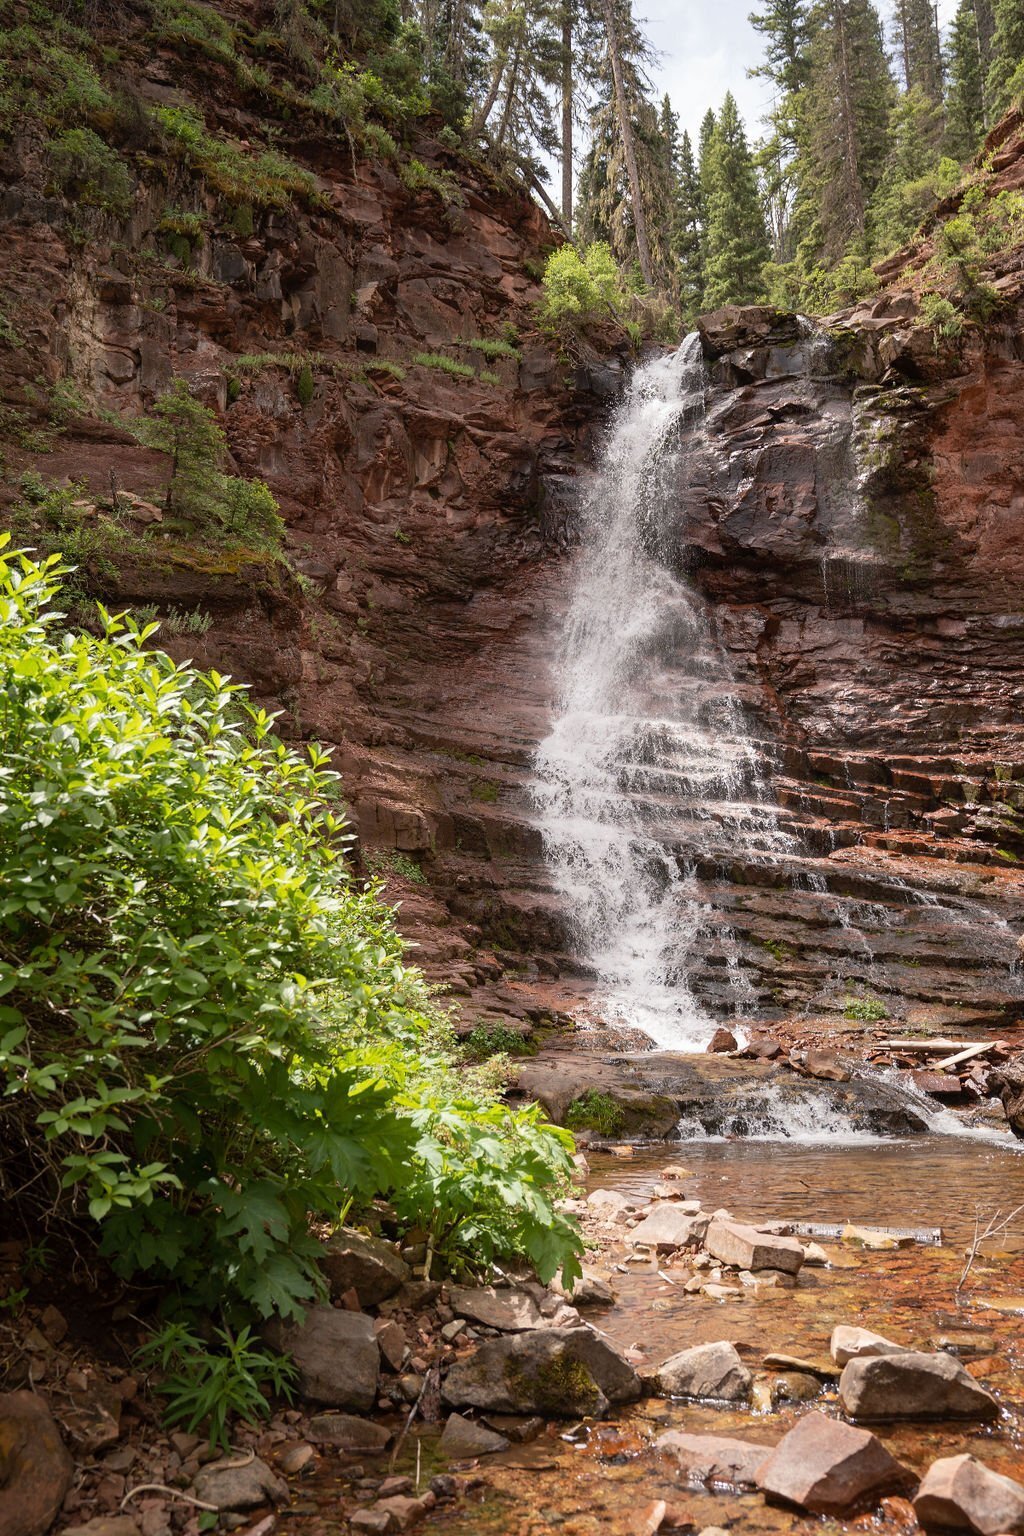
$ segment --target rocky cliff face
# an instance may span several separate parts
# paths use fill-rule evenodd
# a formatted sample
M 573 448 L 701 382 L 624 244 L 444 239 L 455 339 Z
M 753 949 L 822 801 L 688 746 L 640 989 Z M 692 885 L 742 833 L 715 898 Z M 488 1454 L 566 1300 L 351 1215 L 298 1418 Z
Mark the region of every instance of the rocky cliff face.
M 291 734 L 332 745 L 365 855 L 375 855 L 426 969 L 466 1001 L 466 1018 L 544 1021 L 576 1006 L 588 990 L 548 877 L 530 794 L 530 761 L 553 710 L 552 655 L 571 577 L 576 484 L 624 366 L 570 370 L 532 330 L 538 263 L 552 236 L 535 206 L 421 136 L 411 146 L 423 164 L 458 175 L 460 200 L 409 189 L 390 165 L 365 162 L 294 123 L 284 147 L 318 176 L 318 206 L 266 213 L 240 235 L 202 190 L 144 180 L 127 221 L 95 215 L 83 240 L 79 214 L 49 192 L 32 142 L 14 142 L 1 164 L 0 245 L 6 308 L 23 344 L 0 348 L 9 503 L 24 469 L 151 498 L 167 470 L 122 427 L 177 374 L 219 410 L 238 472 L 265 478 L 282 506 L 292 568 L 248 557 L 129 538 L 88 571 L 105 600 L 206 615 L 191 633 L 162 636 L 169 649 L 249 681 Z M 725 936 L 756 1014 L 842 1009 L 851 987 L 916 1023 L 1006 1019 L 1020 1008 L 1015 943 L 1024 923 L 1024 738 L 1022 734 L 1024 409 L 1016 286 L 1008 282 L 1001 319 L 954 352 L 938 354 L 898 290 L 815 339 L 795 318 L 748 311 L 713 316 L 702 332 L 710 379 L 706 426 L 680 459 L 675 552 L 705 601 L 794 840 L 784 865 L 720 860 L 680 843 L 712 915 L 694 989 L 711 1010 L 725 1010 Z M 257 126 L 210 61 L 141 46 L 128 44 L 143 102 L 194 102 L 239 138 Z M 183 259 L 161 233 L 169 197 L 204 212 L 204 230 Z M 470 343 L 516 333 L 522 355 L 485 364 Z M 38 436 L 47 397 L 60 382 L 72 404 Z M 312 395 L 301 401 L 289 353 L 311 365 Z M 440 350 L 473 376 L 413 361 Z

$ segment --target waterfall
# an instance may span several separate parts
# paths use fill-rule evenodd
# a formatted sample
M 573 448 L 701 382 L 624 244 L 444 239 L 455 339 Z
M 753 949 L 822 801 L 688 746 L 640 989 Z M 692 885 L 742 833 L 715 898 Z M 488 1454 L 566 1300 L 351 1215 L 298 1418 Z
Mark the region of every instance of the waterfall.
M 715 1026 L 693 995 L 690 973 L 711 936 L 725 954 L 722 984 L 739 1013 L 750 989 L 735 958 L 735 941 L 701 895 L 698 864 L 789 852 L 736 696 L 735 682 L 702 601 L 675 561 L 674 496 L 680 481 L 680 456 L 700 453 L 706 379 L 698 336 L 692 334 L 677 352 L 639 367 L 614 418 L 582 514 L 581 544 L 556 664 L 558 699 L 554 724 L 535 756 L 535 795 L 547 860 L 578 958 L 596 975 L 604 1017 L 640 1029 L 662 1049 L 702 1050 Z

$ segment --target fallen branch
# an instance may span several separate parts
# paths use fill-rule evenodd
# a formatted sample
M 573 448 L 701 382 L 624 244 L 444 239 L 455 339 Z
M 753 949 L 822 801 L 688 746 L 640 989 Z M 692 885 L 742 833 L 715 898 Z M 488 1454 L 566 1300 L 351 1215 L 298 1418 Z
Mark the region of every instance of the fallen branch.
M 953 1295 L 959 1304 L 960 1295 L 976 1259 L 982 1243 L 988 1239 L 1005 1231 L 1013 1220 L 1024 1212 L 1024 1204 L 1020 1204 L 1009 1212 L 1005 1217 L 998 1211 L 994 1214 L 983 1232 L 980 1231 L 981 1213 L 976 1216 L 974 1237 L 966 1256 L 966 1261 Z

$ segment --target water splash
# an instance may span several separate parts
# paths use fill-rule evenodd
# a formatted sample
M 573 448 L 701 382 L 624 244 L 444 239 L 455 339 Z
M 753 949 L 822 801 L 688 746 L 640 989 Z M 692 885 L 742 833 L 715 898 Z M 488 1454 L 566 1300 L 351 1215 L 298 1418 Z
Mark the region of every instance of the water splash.
M 547 859 L 579 956 L 599 978 L 599 1001 L 608 1017 L 640 1029 L 664 1049 L 701 1050 L 715 1026 L 691 990 L 690 972 L 717 919 L 702 900 L 693 871 L 681 870 L 678 850 L 691 849 L 721 861 L 735 854 L 776 854 L 788 849 L 735 693 L 735 683 L 701 601 L 674 561 L 673 518 L 681 454 L 697 451 L 704 412 L 705 372 L 696 334 L 675 353 L 638 368 L 612 426 L 582 518 L 582 545 L 557 665 L 559 704 L 553 728 L 537 751 L 535 793 Z M 750 998 L 735 960 L 725 971 L 736 1011 Z

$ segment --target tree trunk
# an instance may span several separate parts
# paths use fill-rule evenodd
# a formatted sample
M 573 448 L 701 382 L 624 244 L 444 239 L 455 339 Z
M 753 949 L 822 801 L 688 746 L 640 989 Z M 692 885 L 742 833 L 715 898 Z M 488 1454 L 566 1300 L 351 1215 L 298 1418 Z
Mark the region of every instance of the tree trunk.
M 573 213 L 573 108 L 572 0 L 563 0 L 562 13 L 561 108 L 561 198 L 562 220 L 567 233 L 571 236 Z
M 605 21 L 618 118 L 623 144 L 623 151 L 631 191 L 633 219 L 641 274 L 646 285 L 652 289 L 655 285 L 653 267 L 635 145 L 626 97 L 615 20 L 615 0 L 602 0 L 602 9 Z
M 498 148 L 504 147 L 510 122 L 511 111 L 514 103 L 519 82 L 519 78 L 522 55 L 522 38 L 517 40 L 507 81 L 506 94 L 499 131 L 496 142 Z
M 507 54 L 501 54 L 495 63 L 486 98 L 477 109 L 474 115 L 471 132 L 474 136 L 480 134 L 484 128 L 497 99 L 507 64 Z

